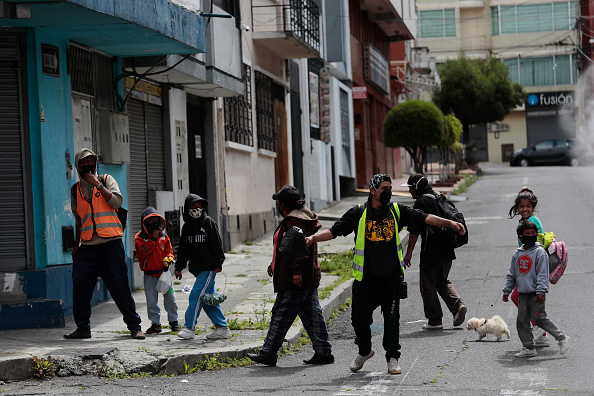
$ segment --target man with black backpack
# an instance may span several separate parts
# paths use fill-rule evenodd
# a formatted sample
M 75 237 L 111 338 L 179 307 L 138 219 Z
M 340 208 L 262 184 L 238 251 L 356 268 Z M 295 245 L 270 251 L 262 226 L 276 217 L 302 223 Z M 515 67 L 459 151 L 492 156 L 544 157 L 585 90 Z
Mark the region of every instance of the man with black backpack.
M 466 229 L 459 223 L 433 215 L 429 215 L 401 204 L 391 202 L 392 192 L 391 178 L 385 174 L 377 174 L 372 177 L 369 183 L 369 195 L 366 203 L 355 206 L 346 212 L 331 228 L 305 238 L 308 245 L 355 233 L 355 245 L 352 269 L 354 280 L 352 292 L 352 325 L 354 329 L 359 352 L 350 365 L 350 370 L 355 372 L 361 369 L 366 361 L 375 355 L 372 347 L 370 326 L 373 322 L 373 313 L 376 308 L 381 306 L 384 318 L 384 330 L 383 345 L 389 374 L 401 374 L 401 368 L 398 362 L 400 355 L 399 332 L 399 314 L 400 299 L 406 298 L 406 284 L 404 280 L 404 267 L 402 246 L 399 233 L 403 226 L 408 226 L 428 224 L 443 227 L 450 227 L 463 234 Z
M 91 338 L 91 299 L 100 275 L 113 299 L 123 316 L 124 320 L 134 339 L 146 339 L 140 327 L 141 319 L 137 312 L 128 281 L 128 271 L 122 239 L 124 227 L 117 212 L 123 201 L 117 182 L 110 174 L 100 178 L 97 172 L 97 156 L 91 149 L 83 148 L 75 154 L 75 164 L 80 180 L 71 189 L 71 209 L 76 221 L 76 237 L 74 249 L 72 253 L 73 261 L 72 271 L 73 287 L 73 314 L 77 328 L 74 332 L 63 335 L 67 339 L 80 339 Z
M 455 257 L 454 249 L 467 241 L 467 237 L 462 241 L 451 235 L 450 230 L 423 224 L 413 224 L 407 228 L 410 233 L 407 251 L 404 257 L 404 263 L 406 267 L 410 267 L 412 254 L 419 235 L 422 235 L 422 240 L 420 258 L 420 290 L 423 301 L 425 315 L 429 322 L 423 325 L 423 329 L 432 330 L 443 329 L 442 318 L 443 314 L 438 295 L 442 298 L 453 316 L 453 326 L 459 326 L 464 322 L 467 309 L 453 285 L 448 278 Z M 415 174 L 410 176 L 407 183 L 401 186 L 407 186 L 412 197 L 417 200 L 413 207 L 426 213 L 447 218 L 451 217 L 465 228 L 463 217 L 444 196 L 433 191 L 431 185 L 425 176 L 421 174 Z M 451 215 L 454 211 L 459 217 Z

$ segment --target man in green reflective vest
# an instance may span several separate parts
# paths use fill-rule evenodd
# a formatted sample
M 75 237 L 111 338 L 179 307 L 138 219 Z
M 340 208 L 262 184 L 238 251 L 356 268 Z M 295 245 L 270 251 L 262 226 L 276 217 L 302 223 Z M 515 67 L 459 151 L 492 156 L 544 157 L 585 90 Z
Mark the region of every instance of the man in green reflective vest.
M 366 203 L 349 209 L 331 228 L 305 238 L 308 244 L 330 240 L 338 236 L 345 236 L 355 232 L 355 244 L 353 266 L 354 281 L 352 295 L 352 322 L 359 351 L 350 366 L 350 370 L 355 372 L 361 369 L 366 361 L 375 354 L 371 341 L 371 325 L 373 321 L 373 311 L 381 305 L 384 318 L 384 330 L 383 343 L 389 374 L 401 374 L 401 369 L 398 360 L 400 356 L 399 331 L 399 299 L 405 297 L 403 253 L 399 233 L 403 226 L 418 224 L 426 224 L 452 228 L 462 234 L 466 231 L 461 224 L 433 215 L 428 215 L 419 210 L 400 204 L 391 204 L 392 186 L 390 177 L 385 174 L 377 174 L 372 177 L 369 183 L 370 193 Z

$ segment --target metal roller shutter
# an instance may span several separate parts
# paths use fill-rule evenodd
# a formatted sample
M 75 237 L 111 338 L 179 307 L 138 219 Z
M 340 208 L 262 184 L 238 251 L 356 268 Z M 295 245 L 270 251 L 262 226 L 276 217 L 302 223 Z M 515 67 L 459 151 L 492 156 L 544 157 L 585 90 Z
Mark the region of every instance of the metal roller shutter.
M 131 230 L 134 236 L 140 229 L 140 217 L 142 212 L 149 204 L 148 194 L 149 190 L 165 190 L 165 165 L 163 121 L 163 112 L 162 107 L 130 98 L 127 105 L 129 117 L 131 162 L 129 176 L 129 222 Z
M 0 142 L 0 196 L 0 271 L 12 271 L 25 270 L 27 265 L 26 220 L 25 210 L 24 165 L 23 135 L 21 128 L 19 78 L 19 71 L 20 65 L 19 58 L 18 37 L 17 33 L 0 33 L 0 88 Z

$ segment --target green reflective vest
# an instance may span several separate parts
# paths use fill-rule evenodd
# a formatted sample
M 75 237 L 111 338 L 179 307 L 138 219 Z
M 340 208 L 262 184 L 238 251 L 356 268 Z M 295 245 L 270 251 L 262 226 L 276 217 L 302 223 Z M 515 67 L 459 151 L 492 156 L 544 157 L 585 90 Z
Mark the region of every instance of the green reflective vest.
M 363 278 L 364 258 L 365 236 L 365 229 L 367 208 L 365 208 L 359 222 L 354 251 L 352 270 L 353 277 L 360 282 Z M 395 236 L 398 258 L 402 273 L 405 274 L 403 258 L 403 251 L 398 230 L 399 209 L 397 204 L 393 204 L 392 207 L 396 210 L 390 210 L 394 218 Z

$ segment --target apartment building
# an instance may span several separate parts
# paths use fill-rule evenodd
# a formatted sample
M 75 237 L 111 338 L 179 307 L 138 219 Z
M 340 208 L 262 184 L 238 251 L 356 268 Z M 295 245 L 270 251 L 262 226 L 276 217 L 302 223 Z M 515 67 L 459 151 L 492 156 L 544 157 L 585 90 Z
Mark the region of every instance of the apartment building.
M 507 162 L 514 151 L 543 139 L 557 137 L 580 138 L 578 123 L 580 107 L 576 97 L 579 77 L 576 52 L 578 37 L 576 30 L 576 1 L 517 1 L 503 0 L 481 1 L 477 0 L 461 1 L 417 0 L 418 24 L 416 47 L 427 47 L 430 55 L 438 64 L 464 53 L 467 57 L 485 59 L 496 56 L 508 66 L 512 81 L 522 83 L 528 94 L 524 105 L 514 110 L 502 122 L 471 128 L 471 141 L 476 150 L 476 159 L 503 163 Z

